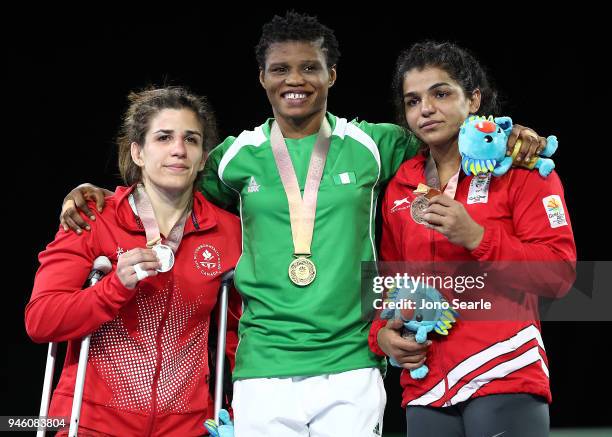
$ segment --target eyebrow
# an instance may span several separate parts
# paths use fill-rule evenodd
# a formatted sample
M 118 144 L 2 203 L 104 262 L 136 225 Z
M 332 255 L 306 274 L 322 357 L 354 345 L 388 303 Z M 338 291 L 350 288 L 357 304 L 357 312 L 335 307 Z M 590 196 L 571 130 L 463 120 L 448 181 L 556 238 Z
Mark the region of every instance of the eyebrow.
M 284 66 L 288 65 L 288 61 L 278 61 L 280 62 L 276 62 L 268 64 L 268 68 L 274 67 L 277 66 Z M 317 59 L 312 59 L 314 60 L 306 60 L 300 61 L 300 65 L 307 64 L 321 64 L 321 61 Z
M 450 86 L 450 84 L 444 82 L 440 82 L 433 85 L 427 90 L 430 91 L 437 88 L 438 88 L 442 86 Z M 416 96 L 418 94 L 414 92 L 409 92 L 404 94 L 404 97 Z
M 160 133 L 169 134 L 173 133 L 175 131 L 173 130 L 165 129 L 161 129 L 159 130 L 154 132 L 154 134 Z M 201 133 L 197 131 L 188 130 L 184 132 L 189 135 L 197 135 L 201 137 L 202 135 Z

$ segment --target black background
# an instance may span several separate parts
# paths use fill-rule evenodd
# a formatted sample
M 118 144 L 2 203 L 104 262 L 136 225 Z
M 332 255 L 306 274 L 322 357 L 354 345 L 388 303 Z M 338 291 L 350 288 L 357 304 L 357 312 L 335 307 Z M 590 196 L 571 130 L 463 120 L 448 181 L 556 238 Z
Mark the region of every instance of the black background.
M 86 181 L 112 189 L 118 184 L 114 139 L 129 91 L 149 85 L 184 85 L 209 97 L 217 113 L 222 137 L 256 126 L 272 113 L 258 79 L 253 49 L 263 23 L 286 8 L 243 8 L 236 5 L 219 12 L 218 5 L 196 10 L 167 4 L 155 8 L 152 4 L 139 14 L 122 10 L 39 10 L 5 16 L 5 80 L 4 153 L 4 261 L 5 275 L 3 319 L 7 336 L 2 361 L 2 415 L 37 415 L 47 346 L 34 344 L 26 337 L 22 314 L 30 295 L 38 254 L 55 235 L 62 198 L 73 186 Z M 609 78 L 603 36 L 606 29 L 594 9 L 580 8 L 537 13 L 527 6 L 496 6 L 472 3 L 453 10 L 438 5 L 360 6 L 356 4 L 342 8 L 303 6 L 295 9 L 318 15 L 321 21 L 336 31 L 342 55 L 338 68 L 338 80 L 330 93 L 329 108 L 334 114 L 376 122 L 393 120 L 389 86 L 396 57 L 400 50 L 421 39 L 452 40 L 471 50 L 486 65 L 506 101 L 504 114 L 544 135 L 556 134 L 561 144 L 554 158 L 564 185 L 580 260 L 609 259 L 605 161 L 609 156 L 608 124 Z M 610 425 L 612 421 L 603 409 L 609 390 L 607 359 L 610 323 L 554 323 L 544 323 L 543 335 L 549 357 L 553 398 L 551 421 L 555 427 Z M 389 393 L 385 431 L 404 429 L 397 372 L 392 371 L 385 382 Z

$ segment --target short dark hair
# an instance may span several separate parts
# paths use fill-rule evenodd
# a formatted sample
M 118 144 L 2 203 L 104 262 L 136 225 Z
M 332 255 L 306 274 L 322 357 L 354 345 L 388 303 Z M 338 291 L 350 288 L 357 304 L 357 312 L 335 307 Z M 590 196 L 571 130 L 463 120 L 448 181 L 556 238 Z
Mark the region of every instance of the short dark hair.
M 165 109 L 187 109 L 193 111 L 197 118 L 203 131 L 203 152 L 207 153 L 217 144 L 218 140 L 216 119 L 213 111 L 205 97 L 195 95 L 185 88 L 177 86 L 171 86 L 162 88 L 149 87 L 143 91 L 131 92 L 128 97 L 129 105 L 124 117 L 117 141 L 118 149 L 118 165 L 121 177 L 128 186 L 142 181 L 142 169 L 134 163 L 131 156 L 131 143 L 134 142 L 143 147 L 146 134 L 150 127 L 151 120 L 160 112 Z
M 328 68 L 338 64 L 340 56 L 339 45 L 333 31 L 329 28 L 320 23 L 316 17 L 298 13 L 294 11 L 288 11 L 284 17 L 275 15 L 272 20 L 265 24 L 262 29 L 262 34 L 258 43 L 255 48 L 256 58 L 260 68 L 264 70 L 267 51 L 272 44 L 281 42 L 294 41 L 301 41 L 315 43 L 321 41 L 321 48 L 325 56 Z
M 484 115 L 496 115 L 500 109 L 497 91 L 493 88 L 484 68 L 471 53 L 455 44 L 450 42 L 425 41 L 416 43 L 401 53 L 397 61 L 393 84 L 393 99 L 396 110 L 397 122 L 406 127 L 403 92 L 403 83 L 405 74 L 414 68 L 421 70 L 427 67 L 437 67 L 447 72 L 451 78 L 461 86 L 466 96 L 470 97 L 475 89 L 479 89 L 481 93 L 481 103 L 478 113 Z

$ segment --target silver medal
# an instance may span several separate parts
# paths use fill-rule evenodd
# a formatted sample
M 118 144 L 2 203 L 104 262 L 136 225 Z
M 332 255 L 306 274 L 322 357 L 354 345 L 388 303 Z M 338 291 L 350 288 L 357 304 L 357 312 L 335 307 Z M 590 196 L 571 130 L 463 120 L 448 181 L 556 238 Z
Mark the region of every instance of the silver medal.
M 174 254 L 172 250 L 169 246 L 161 244 L 157 244 L 152 247 L 152 249 L 157 255 L 161 264 L 161 268 L 157 269 L 158 272 L 166 272 L 172 269 L 174 262 Z

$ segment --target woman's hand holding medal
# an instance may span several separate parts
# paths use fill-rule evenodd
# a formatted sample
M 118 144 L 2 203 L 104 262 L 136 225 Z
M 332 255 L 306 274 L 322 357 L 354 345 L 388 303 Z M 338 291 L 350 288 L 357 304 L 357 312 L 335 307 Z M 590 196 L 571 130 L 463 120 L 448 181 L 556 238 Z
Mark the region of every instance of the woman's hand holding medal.
M 119 255 L 116 273 L 119 279 L 124 286 L 129 289 L 134 289 L 139 281 L 148 277 L 157 275 L 162 265 L 157 256 L 154 250 L 147 248 L 136 248 Z
M 443 194 L 439 194 L 429 199 L 429 204 L 423 211 L 422 217 L 424 221 L 424 225 L 429 228 L 437 231 L 446 236 L 451 243 L 462 246 L 471 251 L 477 248 L 482 240 L 484 233 L 484 227 L 473 220 L 466 210 L 463 204 Z

